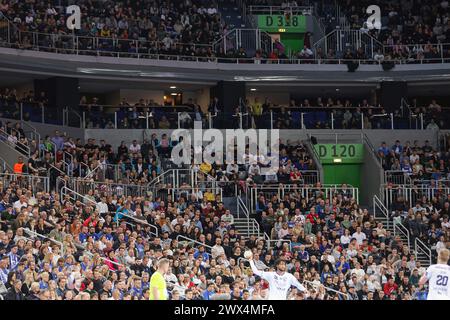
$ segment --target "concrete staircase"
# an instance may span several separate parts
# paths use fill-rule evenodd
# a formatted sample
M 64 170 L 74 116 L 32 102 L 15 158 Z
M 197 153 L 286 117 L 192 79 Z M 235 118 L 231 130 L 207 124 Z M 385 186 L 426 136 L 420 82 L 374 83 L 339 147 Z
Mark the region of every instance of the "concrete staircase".
M 235 218 L 234 221 L 234 225 L 238 234 L 242 236 L 245 239 L 249 238 L 252 234 L 258 237 L 264 237 L 264 233 L 260 230 L 260 226 L 259 225 L 256 221 L 255 219 L 239 218 Z

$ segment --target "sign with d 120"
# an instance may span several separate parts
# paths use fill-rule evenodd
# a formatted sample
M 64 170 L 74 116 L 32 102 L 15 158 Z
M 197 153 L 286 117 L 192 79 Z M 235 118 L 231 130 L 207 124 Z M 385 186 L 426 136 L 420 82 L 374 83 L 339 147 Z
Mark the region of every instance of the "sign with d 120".
M 313 146 L 319 159 L 321 163 L 336 163 L 335 159 L 340 159 L 339 163 L 362 163 L 364 160 L 364 148 L 362 144 L 317 144 Z

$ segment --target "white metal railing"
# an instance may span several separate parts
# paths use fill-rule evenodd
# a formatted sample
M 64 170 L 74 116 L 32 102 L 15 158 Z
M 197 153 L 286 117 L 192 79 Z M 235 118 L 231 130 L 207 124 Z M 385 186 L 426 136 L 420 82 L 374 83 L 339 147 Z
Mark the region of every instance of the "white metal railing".
M 196 179 L 194 170 L 189 169 L 171 169 L 162 173 L 148 183 L 148 187 L 152 187 L 158 185 L 171 186 L 177 189 L 183 183 L 187 183 L 193 186 L 196 184 Z
M 23 144 L 19 141 L 18 137 L 14 138 L 14 136 L 9 134 L 4 130 L 0 127 L 0 140 L 4 142 L 7 146 L 23 155 L 25 157 L 29 158 L 31 155 L 31 151 L 29 147 L 29 146 Z
M 314 6 L 272 6 L 256 5 L 252 5 L 247 7 L 246 12 L 249 15 L 283 15 L 288 12 L 291 15 L 309 15 L 313 14 L 314 10 Z
M 346 188 L 341 185 L 327 185 L 325 184 L 318 187 L 314 186 L 310 186 L 283 184 L 285 185 L 256 185 L 250 188 L 251 206 L 250 211 L 256 211 L 256 204 L 260 195 L 264 195 L 265 199 L 269 199 L 273 195 L 277 195 L 279 199 L 283 199 L 286 194 L 290 194 L 292 193 L 297 194 L 308 201 L 312 198 L 316 198 L 317 196 L 321 196 L 327 199 L 331 199 L 338 194 L 346 195 L 347 197 L 355 199 L 358 204 L 359 202 L 359 189 L 349 185 Z
M 245 218 L 250 219 L 249 211 L 244 202 L 240 196 L 238 196 L 237 199 L 237 218 Z
M 177 199 L 182 196 L 185 196 L 187 200 L 188 199 L 193 195 L 194 195 L 198 198 L 200 195 L 200 191 L 204 199 L 205 197 L 205 193 L 209 193 L 213 194 L 215 198 L 219 195 L 219 201 L 222 201 L 223 197 L 223 192 L 222 188 L 205 188 L 186 186 L 187 187 L 171 188 L 167 188 L 167 195 L 173 197 L 173 199 Z
M 39 132 L 38 132 L 36 128 L 26 121 L 21 120 L 21 122 L 20 122 L 22 127 L 26 127 L 30 129 L 32 131 L 29 131 L 30 133 L 29 139 L 34 140 L 38 143 L 38 146 L 41 142 L 41 136 Z M 21 111 L 21 117 L 23 117 L 23 111 Z M 21 106 L 22 108 L 22 104 L 21 102 Z
M 9 186 L 11 182 L 18 184 L 22 188 L 31 188 L 33 193 L 40 192 L 50 192 L 49 178 L 44 176 L 40 176 L 24 174 L 0 173 L 0 181 L 2 181 L 4 187 Z
M 388 230 L 390 230 L 390 217 L 388 209 L 386 207 L 382 201 L 375 195 L 373 198 L 373 215 L 375 219 L 380 218 L 385 222 L 386 228 Z M 381 213 L 381 216 L 377 213 Z
M 225 34 L 222 38 L 217 41 L 212 45 L 215 52 L 222 52 L 227 53 L 231 50 L 237 53 L 242 47 L 245 51 L 247 55 L 254 56 L 257 50 L 261 50 L 262 52 L 269 53 L 273 50 L 273 40 L 271 36 L 267 33 L 259 29 L 254 29 L 238 28 L 230 31 Z M 249 63 L 244 59 L 238 59 L 243 63 Z
M 410 175 L 403 171 L 399 170 L 385 170 L 384 173 L 384 182 L 385 184 L 404 185 L 411 185 L 412 181 L 411 180 Z
M 337 117 L 335 113 L 339 108 L 331 107 L 309 106 L 297 105 L 299 106 L 289 106 L 279 105 L 273 107 L 265 114 L 257 118 L 255 123 L 259 129 L 277 129 L 274 124 L 281 108 L 285 109 L 291 117 L 291 122 L 290 129 L 314 129 L 316 124 L 315 113 L 320 112 L 324 118 L 322 121 L 328 125 L 331 129 L 344 129 L 343 120 L 342 116 Z M 175 112 L 168 112 L 165 110 L 159 110 L 163 113 L 153 112 L 142 112 L 141 118 L 147 120 L 139 122 L 139 129 L 158 129 L 159 125 L 158 121 L 163 115 L 170 118 L 169 124 L 170 129 L 193 128 L 194 119 L 197 117 L 196 113 L 191 111 Z M 351 125 L 352 129 L 364 129 L 364 125 L 365 121 L 369 121 L 366 111 L 371 110 L 374 112 L 372 121 L 382 129 L 408 128 L 415 129 L 414 126 L 407 127 L 408 122 L 412 121 L 413 113 L 399 118 L 394 117 L 393 113 L 380 113 L 383 108 L 372 106 L 367 107 L 349 107 L 349 112 L 358 108 L 362 111 L 360 122 Z M 248 113 L 227 113 L 222 112 L 218 113 L 208 113 L 202 117 L 203 126 L 211 128 L 220 126 L 231 118 L 234 128 L 247 129 L 252 127 L 252 123 L 255 117 Z M 81 122 L 80 128 L 91 128 L 83 123 L 95 121 L 102 119 L 115 118 L 114 124 L 105 122 L 97 123 L 101 128 L 126 130 L 131 128 L 124 127 L 118 122 L 120 112 L 116 111 L 103 111 L 94 117 L 87 112 L 82 112 L 84 121 Z M 106 110 L 116 110 L 120 106 L 114 105 L 96 105 Z M 175 110 L 179 108 L 187 111 L 187 106 L 180 105 L 171 107 Z M 147 105 L 146 108 L 161 108 L 161 106 L 157 106 Z M 183 113 L 189 116 L 180 120 Z M 44 119 L 37 121 L 37 123 L 46 123 Z M 46 107 L 41 105 L 42 110 L 45 111 Z M 83 108 L 87 105 L 79 105 Z M 241 78 L 245 81 L 245 76 Z M 66 125 L 70 123 L 66 121 Z
M 148 188 L 146 185 L 134 184 L 128 184 L 112 182 L 91 181 L 87 181 L 82 178 L 72 178 L 71 181 L 73 186 L 73 190 L 81 194 L 87 194 L 88 191 L 91 190 L 100 194 L 115 195 L 122 196 L 138 196 L 142 197 L 147 195 Z
M 120 213 L 121 216 L 132 220 L 136 222 L 137 223 L 150 227 L 153 231 L 151 231 L 151 235 L 152 234 L 156 237 L 158 237 L 158 229 L 155 225 L 151 224 L 145 220 L 139 219 L 128 214 L 121 212 Z M 119 224 L 119 218 L 117 221 L 117 224 Z
M 102 165 L 100 163 L 98 166 L 88 172 L 88 174 L 83 177 L 81 177 L 81 179 L 86 180 L 92 178 L 96 172 L 97 171 L 100 169 Z M 81 167 L 81 164 L 80 165 Z
M 414 241 L 414 245 L 416 254 L 417 257 L 420 254 L 426 256 L 428 259 L 429 265 L 433 264 L 432 263 L 432 252 L 430 247 L 428 246 L 417 237 L 416 237 Z
M 206 248 L 204 249 L 209 249 L 210 252 L 208 252 L 204 251 L 209 255 L 211 255 L 212 246 L 210 246 L 206 244 L 196 240 L 182 235 L 178 235 L 176 238 L 177 241 L 179 241 L 179 239 L 183 239 L 183 241 L 184 241 L 196 244 L 199 246 L 203 246 Z
M 226 61 L 226 58 L 209 57 L 175 56 L 155 53 L 155 51 L 163 51 L 167 47 L 162 41 L 136 40 L 114 38 L 82 36 L 71 34 L 55 34 L 27 31 L 23 31 L 1 14 L 0 19 L 6 25 L 0 31 L 0 46 L 18 49 L 78 55 L 121 57 L 145 59 L 210 62 Z M 369 61 L 373 62 L 373 53 L 378 47 L 382 51 L 420 52 L 429 47 L 437 47 L 442 56 L 435 61 L 450 62 L 450 59 L 444 57 L 443 53 L 450 44 L 431 44 L 383 46 L 378 40 L 365 32 L 360 30 L 350 30 L 344 15 L 340 11 L 339 5 L 336 13 L 340 23 L 340 28 L 335 30 L 336 35 L 327 36 L 316 42 L 313 47 L 323 46 L 327 48 L 343 49 L 348 42 L 358 47 L 363 45 L 367 51 L 371 53 Z M 299 14 L 310 15 L 314 13 L 314 6 L 303 6 L 285 8 L 274 6 L 251 6 L 247 9 L 244 4 L 244 17 L 252 13 L 263 12 L 270 13 L 276 12 L 284 14 L 287 9 L 291 14 Z M 176 42 L 173 44 L 178 47 L 201 48 L 207 50 L 215 48 L 215 44 L 182 43 Z M 405 57 L 403 63 L 420 63 L 433 62 L 433 59 Z M 251 61 L 259 63 L 252 59 L 245 61 L 241 59 L 229 59 L 232 63 L 247 63 Z M 133 49 L 123 53 L 119 49 L 119 44 Z M 113 47 L 112 51 L 105 50 L 105 46 Z M 258 49 L 257 40 L 254 49 Z M 243 37 L 231 37 L 238 39 Z M 218 42 L 224 41 L 221 38 Z M 224 34 L 223 38 L 228 38 Z M 281 63 L 275 61 L 271 63 Z
M 399 221 L 395 219 L 393 221 L 394 231 L 394 236 L 401 234 L 407 239 L 408 248 L 411 248 L 410 237 L 410 233 L 408 229 Z
M 77 248 L 82 250 L 82 255 L 87 255 L 91 257 L 95 257 L 97 255 L 99 259 L 103 261 L 105 263 L 107 262 L 124 269 L 129 271 L 131 270 L 129 266 L 118 262 L 113 261 L 106 257 L 101 256 L 100 253 L 96 252 L 91 252 L 88 250 L 81 244 L 74 243 L 74 244 Z
M 64 256 L 64 244 L 61 242 L 49 237 L 38 233 L 33 231 L 28 228 L 23 228 L 24 232 L 25 232 L 31 236 L 38 237 L 49 240 L 55 243 L 60 246 L 61 250 L 61 255 Z
M 340 29 L 335 29 L 314 44 L 313 47 L 316 54 L 320 50 L 326 56 L 330 51 L 334 54 L 343 54 L 349 47 L 352 51 L 361 48 L 365 51 L 366 56 L 373 60 L 374 54 L 378 51 L 383 52 L 383 44 L 375 38 L 366 32 L 360 30 Z
M 332 64 L 346 65 L 350 61 L 360 64 L 381 64 L 382 62 L 372 58 L 362 59 L 342 59 L 338 58 L 330 59 L 321 59 L 317 58 L 309 59 L 298 59 L 294 57 L 285 59 L 249 58 L 231 58 L 212 56 L 208 57 L 200 56 L 187 56 L 158 53 L 140 52 L 138 51 L 134 52 L 106 51 L 97 49 L 81 50 L 83 49 L 46 47 L 37 45 L 30 45 L 29 47 L 8 43 L 0 43 L 0 47 L 6 47 L 14 49 L 40 51 L 51 53 L 75 55 L 104 57 L 125 58 L 131 58 L 145 60 L 178 61 L 217 64 L 221 63 L 248 64 L 259 64 L 263 63 L 272 64 Z M 450 63 L 450 58 L 444 57 L 440 58 L 401 58 L 390 60 L 396 64 L 413 64 L 442 63 Z M 371 53 L 377 42 L 373 39 L 373 45 L 366 46 L 366 50 Z M 327 47 L 332 45 L 325 45 L 320 42 L 326 41 L 321 39 L 314 45 Z M 230 43 L 236 43 L 235 39 Z M 264 40 L 261 44 L 266 43 Z M 243 43 L 238 41 L 237 43 Z
M 425 197 L 428 199 L 442 195 L 450 194 L 450 187 L 446 186 L 415 185 L 413 186 L 406 185 L 398 186 L 382 185 L 381 187 L 380 194 L 382 195 L 384 204 L 387 208 L 391 208 L 391 205 L 396 201 L 398 197 L 402 197 L 406 202 L 409 207 L 414 207 L 418 201 Z
M 342 296 L 346 297 L 347 301 L 349 299 L 349 295 L 347 293 L 341 292 L 329 287 L 325 286 L 322 284 L 317 284 L 308 280 L 303 280 L 303 282 L 304 282 L 315 288 L 322 287 L 327 291 L 333 292 Z
M 254 219 L 250 218 L 250 214 L 248 209 L 245 203 L 241 197 L 242 196 L 238 196 L 237 199 L 237 213 L 238 219 L 243 218 L 247 220 L 247 230 L 249 234 L 258 235 L 256 236 L 260 238 L 262 237 L 267 244 L 267 248 L 270 249 L 270 245 L 272 241 L 269 236 L 266 232 L 262 231 L 261 227 L 258 222 Z
M 83 206 L 85 206 L 89 204 L 96 207 L 97 203 L 95 201 L 71 189 L 65 186 L 61 188 L 60 193 L 61 199 L 64 199 L 67 195 L 71 199 L 75 201 L 80 200 Z
M 13 172 L 13 169 L 8 163 L 5 159 L 0 156 L 1 170 L 3 171 L 0 173 L 5 173 L 6 171 Z

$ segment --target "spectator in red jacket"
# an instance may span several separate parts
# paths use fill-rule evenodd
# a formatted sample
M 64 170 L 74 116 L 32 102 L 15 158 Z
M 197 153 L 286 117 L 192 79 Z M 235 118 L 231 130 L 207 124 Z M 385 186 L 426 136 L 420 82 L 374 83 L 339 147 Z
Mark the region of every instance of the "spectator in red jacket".
M 315 224 L 319 218 L 318 214 L 315 212 L 315 208 L 313 207 L 311 207 L 309 214 L 305 218 L 309 220 L 311 224 Z
M 389 296 L 390 295 L 395 291 L 395 293 L 398 289 L 398 285 L 394 282 L 394 278 L 392 277 L 390 278 L 389 278 L 388 282 L 385 283 L 383 290 L 385 294 Z

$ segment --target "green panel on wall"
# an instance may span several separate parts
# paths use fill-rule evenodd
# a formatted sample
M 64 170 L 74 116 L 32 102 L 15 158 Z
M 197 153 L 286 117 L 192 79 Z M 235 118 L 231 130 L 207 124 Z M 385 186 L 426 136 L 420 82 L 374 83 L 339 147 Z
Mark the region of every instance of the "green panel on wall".
M 280 37 L 281 42 L 284 46 L 287 54 L 289 51 L 291 54 L 296 53 L 303 49 L 304 39 L 304 34 L 296 33 L 282 33 Z
M 324 184 L 341 184 L 345 183 L 353 186 L 354 187 L 361 188 L 361 164 L 323 164 L 324 176 Z

